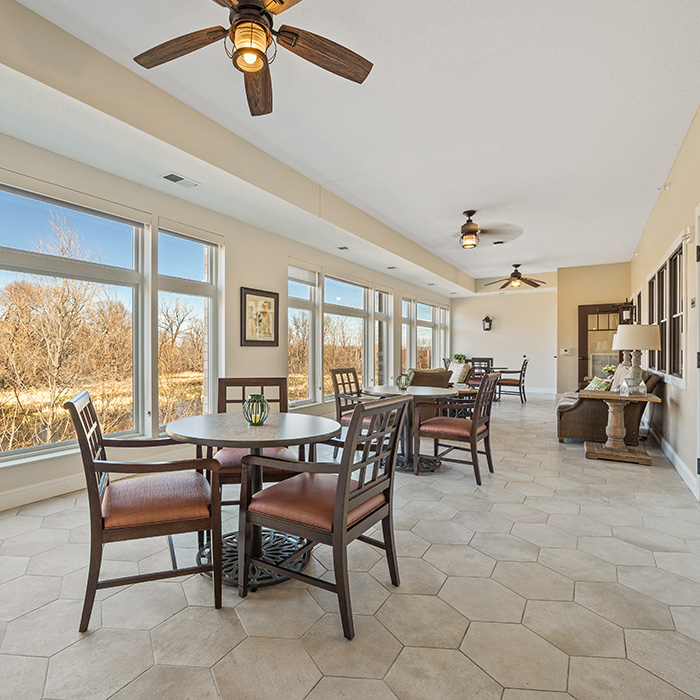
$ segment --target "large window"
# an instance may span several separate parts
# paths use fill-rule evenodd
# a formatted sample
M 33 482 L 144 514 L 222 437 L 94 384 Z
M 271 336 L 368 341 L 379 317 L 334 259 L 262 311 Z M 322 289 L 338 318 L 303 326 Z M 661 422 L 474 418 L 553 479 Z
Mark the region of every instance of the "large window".
M 365 340 L 367 321 L 369 316 L 367 306 L 368 288 L 360 285 L 330 277 L 325 277 L 324 282 L 323 327 L 323 377 L 324 395 L 332 394 L 332 383 L 329 371 L 332 368 L 355 367 L 361 384 L 364 376 Z
M 375 295 L 374 322 L 374 382 L 377 386 L 390 383 L 389 371 L 391 346 L 390 337 L 391 303 L 392 296 L 387 292 L 376 290 Z
M 211 404 L 210 397 L 214 391 L 209 359 L 210 351 L 209 342 L 214 330 L 212 319 L 216 295 L 215 274 L 215 246 L 168 231 L 160 231 L 158 237 L 158 391 L 159 423 L 163 424 L 179 418 L 209 412 Z
M 315 344 L 315 319 L 318 272 L 290 265 L 288 285 L 288 379 L 289 401 L 294 402 L 312 402 L 315 398 L 315 370 L 316 362 L 314 350 Z
M 34 449 L 73 438 L 74 433 L 63 403 L 83 388 L 90 391 L 105 432 L 157 433 L 159 422 L 207 410 L 212 381 L 210 341 L 215 303 L 214 246 L 164 232 L 159 235 L 158 246 L 150 245 L 149 233 L 141 223 L 10 189 L 0 189 L 0 451 L 5 454 L 21 449 Z M 155 269 L 158 255 L 152 256 L 154 268 L 147 271 L 157 283 L 146 285 L 145 252 L 149 247 L 163 254 Z M 149 348 L 157 348 L 158 365 L 151 368 Z
M 683 244 L 681 243 L 648 281 L 648 300 L 647 319 L 649 324 L 658 324 L 660 332 L 661 350 L 648 352 L 648 366 L 662 373 L 681 378 L 684 370 L 684 279 Z
M 425 369 L 436 368 L 442 366 L 441 358 L 448 355 L 449 315 L 447 308 L 407 299 L 402 299 L 402 371 L 412 368 Z

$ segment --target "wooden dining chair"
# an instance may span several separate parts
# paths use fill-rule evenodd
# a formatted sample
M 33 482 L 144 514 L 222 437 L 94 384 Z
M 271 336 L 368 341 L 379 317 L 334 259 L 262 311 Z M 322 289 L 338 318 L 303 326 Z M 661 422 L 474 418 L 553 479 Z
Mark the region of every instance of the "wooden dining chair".
M 273 410 L 276 409 L 282 413 L 288 412 L 288 386 L 286 377 L 274 378 L 219 378 L 218 386 L 217 412 L 223 413 L 242 409 L 243 404 L 251 393 L 263 394 Z M 242 468 L 241 459 L 250 452 L 245 448 L 226 447 L 214 452 L 214 448 L 209 448 L 209 455 L 220 463 L 219 480 L 221 485 L 237 485 L 241 483 Z M 264 456 L 292 461 L 305 458 L 304 446 L 301 445 L 299 455 L 286 447 L 264 448 Z M 277 482 L 294 475 L 297 472 L 278 470 L 263 470 L 263 480 L 269 482 Z M 239 500 L 221 500 L 221 506 L 237 505 Z
M 221 608 L 222 583 L 221 532 L 218 476 L 220 463 L 210 459 L 200 459 L 145 463 L 108 461 L 105 448 L 141 448 L 180 444 L 170 438 L 142 439 L 105 438 L 102 433 L 96 411 L 87 391 L 82 391 L 63 405 L 71 417 L 76 432 L 86 479 L 91 531 L 90 560 L 85 597 L 79 631 L 87 631 L 97 589 L 105 588 L 192 574 L 209 572 L 213 573 L 215 608 Z M 99 581 L 103 547 L 106 543 L 169 535 L 195 531 L 199 533 L 209 532 L 212 544 L 212 564 L 178 568 L 171 542 L 172 570 Z M 138 474 L 134 477 L 111 481 L 110 474 Z M 210 483 L 202 472 L 210 474 Z
M 472 371 L 470 376 L 466 383 L 470 386 L 475 388 L 479 387 L 483 378 L 492 372 L 493 364 L 493 357 L 474 357 L 470 360 L 472 367 Z
M 503 394 L 519 395 L 522 404 L 527 401 L 525 390 L 525 376 L 528 363 L 528 359 L 524 358 L 520 369 L 510 370 L 499 370 L 502 376 L 507 374 L 518 376 L 504 377 L 500 378 L 498 384 L 498 390 L 499 396 Z
M 470 452 L 471 460 L 461 460 L 453 458 L 449 461 L 472 465 L 477 485 L 482 485 L 478 461 L 478 453 L 486 455 L 489 471 L 494 473 L 490 443 L 490 421 L 491 409 L 499 377 L 499 373 L 490 373 L 481 381 L 472 412 L 471 418 L 450 416 L 448 411 L 463 407 L 463 403 L 446 398 L 434 407 L 434 417 L 425 420 L 414 426 L 414 459 L 416 471 L 420 454 L 420 438 L 428 438 L 433 440 L 435 458 L 442 458 L 453 450 L 462 450 Z M 445 443 L 440 441 L 468 443 L 467 447 Z M 483 441 L 485 450 L 478 452 L 478 444 Z M 440 448 L 446 448 L 441 453 Z
M 377 397 L 363 392 L 358 376 L 356 368 L 352 367 L 334 368 L 329 369 L 332 382 L 336 413 L 336 419 L 343 427 L 347 427 L 351 420 L 354 409 L 357 404 L 377 400 Z M 338 457 L 339 448 L 335 446 L 333 455 L 334 459 Z
M 337 593 L 344 635 L 351 640 L 354 634 L 348 575 L 347 547 L 355 538 L 385 550 L 392 584 L 399 586 L 398 563 L 395 548 L 392 513 L 393 484 L 399 434 L 410 404 L 410 397 L 401 397 L 359 404 L 355 407 L 345 440 L 341 441 L 342 455 L 340 463 L 299 462 L 291 463 L 265 457 L 249 456 L 243 459 L 244 475 L 239 519 L 239 573 L 239 596 L 247 596 L 249 568 L 251 564 Z M 302 537 L 309 541 L 305 547 L 278 566 L 250 556 L 253 527 L 264 527 Z M 297 571 L 287 566 L 288 562 L 319 543 L 332 546 L 335 582 L 319 579 Z M 254 469 L 279 468 L 297 471 L 297 475 L 253 494 Z M 365 532 L 381 521 L 383 541 L 366 536 Z

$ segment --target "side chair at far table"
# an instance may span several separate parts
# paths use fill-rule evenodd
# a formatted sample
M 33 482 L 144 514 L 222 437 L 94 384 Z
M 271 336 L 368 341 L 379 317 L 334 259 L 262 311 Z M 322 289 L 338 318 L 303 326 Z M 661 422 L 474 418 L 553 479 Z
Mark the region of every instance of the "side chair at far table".
M 95 408 L 87 391 L 83 391 L 64 404 L 75 427 L 86 479 L 91 531 L 90 560 L 86 591 L 79 632 L 87 631 L 97 589 L 105 588 L 192 574 L 213 573 L 215 608 L 221 608 L 222 582 L 221 550 L 222 546 L 218 477 L 219 463 L 211 459 L 199 459 L 143 463 L 107 461 L 106 448 L 158 447 L 179 444 L 170 438 L 142 439 L 120 439 L 103 437 Z M 170 546 L 173 570 L 99 581 L 103 547 L 105 543 L 177 534 L 197 531 L 202 541 L 204 532 L 210 532 L 213 555 L 211 564 L 178 569 L 171 539 Z M 137 474 L 133 477 L 110 482 L 110 473 Z M 204 470 L 210 474 L 211 484 L 204 475 Z
M 399 573 L 394 538 L 392 509 L 394 474 L 400 431 L 410 406 L 410 398 L 403 397 L 376 401 L 355 406 L 345 441 L 341 442 L 342 454 L 340 464 L 312 462 L 289 463 L 279 460 L 255 456 L 245 457 L 240 511 L 239 538 L 239 571 L 246 574 L 239 578 L 239 596 L 246 597 L 248 590 L 248 573 L 252 564 L 337 593 L 344 635 L 348 639 L 355 637 L 349 586 L 347 547 L 355 538 L 385 550 L 392 584 L 399 586 Z M 293 534 L 308 539 L 306 549 L 311 550 L 316 543 L 332 546 L 335 583 L 313 577 L 288 568 L 285 561 L 277 565 L 252 557 L 250 552 L 254 526 L 261 526 Z M 256 467 L 298 470 L 298 475 L 252 494 L 252 470 Z M 384 542 L 368 537 L 363 533 L 381 521 Z
M 498 383 L 498 396 L 507 394 L 520 396 L 521 403 L 527 402 L 525 390 L 525 376 L 529 360 L 525 356 L 520 369 L 499 369 L 500 375 L 517 375 L 508 377 L 502 376 Z
M 434 444 L 434 456 L 440 459 L 455 449 L 471 452 L 471 461 L 452 458 L 449 460 L 459 463 L 473 465 L 477 486 L 482 484 L 478 461 L 478 453 L 486 455 L 489 472 L 494 472 L 490 446 L 490 422 L 491 410 L 500 374 L 491 372 L 482 380 L 473 406 L 471 418 L 450 416 L 449 412 L 465 408 L 463 401 L 458 400 L 444 399 L 434 407 L 435 416 L 424 421 L 414 427 L 414 459 L 417 463 L 420 457 L 420 438 L 432 439 Z M 465 447 L 446 443 L 441 441 L 468 443 Z M 479 453 L 478 444 L 482 440 L 484 444 L 484 450 Z M 445 448 L 441 453 L 439 448 Z

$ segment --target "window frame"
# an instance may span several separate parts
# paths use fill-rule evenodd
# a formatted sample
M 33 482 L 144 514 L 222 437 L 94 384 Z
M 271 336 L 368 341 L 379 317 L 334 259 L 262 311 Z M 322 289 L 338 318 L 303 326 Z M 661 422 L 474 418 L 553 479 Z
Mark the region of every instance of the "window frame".
M 52 197 L 36 191 L 31 185 L 17 187 L 0 182 L 1 190 L 56 206 L 133 226 L 132 249 L 132 269 L 103 263 L 62 257 L 40 252 L 0 246 L 0 269 L 18 273 L 55 277 L 130 288 L 132 297 L 132 372 L 133 428 L 110 434 L 124 437 L 157 436 L 165 433 L 158 420 L 158 293 L 163 292 L 209 297 L 209 311 L 206 329 L 207 356 L 205 360 L 208 379 L 205 394 L 204 413 L 216 410 L 216 395 L 219 364 L 224 352 L 220 328 L 223 299 L 223 266 L 224 247 L 218 235 L 88 195 L 80 196 L 92 206 L 74 203 L 70 198 L 73 193 L 60 186 L 47 183 L 45 189 L 54 193 Z M 158 231 L 207 245 L 208 281 L 198 281 L 158 274 Z M 77 441 L 73 439 L 54 443 L 41 444 L 0 452 L 0 465 L 14 463 L 33 456 L 48 456 L 76 449 Z

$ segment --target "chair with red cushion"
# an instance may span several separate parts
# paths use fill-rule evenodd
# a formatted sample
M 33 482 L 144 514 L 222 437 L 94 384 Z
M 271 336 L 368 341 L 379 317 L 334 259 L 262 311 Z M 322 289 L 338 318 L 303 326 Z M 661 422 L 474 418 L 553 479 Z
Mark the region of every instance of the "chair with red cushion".
M 521 368 L 517 370 L 499 370 L 502 375 L 518 375 L 514 377 L 500 377 L 498 384 L 498 395 L 505 394 L 519 395 L 522 404 L 527 401 L 525 390 L 525 375 L 528 363 L 528 359 L 524 358 Z
M 260 456 L 248 456 L 243 459 L 244 470 L 239 520 L 239 573 L 239 596 L 246 597 L 248 590 L 248 575 L 251 564 L 337 593 L 345 638 L 353 639 L 354 631 L 348 577 L 347 545 L 357 538 L 386 551 L 390 579 L 395 586 L 399 585 L 398 563 L 395 550 L 392 514 L 393 485 L 400 430 L 410 404 L 410 398 L 402 397 L 375 401 L 355 406 L 344 443 L 340 463 L 297 462 L 291 463 Z M 287 567 L 284 562 L 278 566 L 250 556 L 253 527 L 264 527 L 305 538 L 310 542 L 294 558 L 318 544 L 331 545 L 333 553 L 335 582 L 315 578 Z M 279 468 L 298 471 L 296 476 L 252 494 L 254 469 Z M 382 523 L 383 542 L 362 534 L 380 522 Z
M 472 357 L 470 361 L 472 366 L 472 374 L 466 382 L 471 388 L 478 388 L 483 378 L 487 375 L 492 372 L 493 364 L 493 358 L 487 357 Z
M 346 368 L 331 368 L 329 372 L 331 376 L 335 401 L 336 411 L 336 420 L 344 426 L 348 426 L 351 420 L 353 411 L 357 404 L 377 400 L 377 397 L 367 394 L 363 392 L 358 377 L 357 370 L 353 367 Z
M 251 393 L 263 394 L 270 405 L 282 413 L 288 412 L 288 398 L 287 377 L 278 378 L 219 378 L 218 383 L 218 396 L 217 409 L 218 413 L 225 413 L 231 410 L 241 409 L 243 404 Z M 219 480 L 221 485 L 237 485 L 241 483 L 242 468 L 241 459 L 250 452 L 245 448 L 226 447 L 218 450 L 212 457 L 220 463 Z M 264 456 L 294 461 L 299 457 L 287 447 L 264 448 Z M 297 472 L 278 470 L 272 470 L 263 472 L 263 480 L 269 482 L 277 482 L 294 475 Z M 221 505 L 237 505 L 239 500 L 222 500 Z M 302 445 L 300 449 L 300 458 L 305 458 Z
M 211 459 L 202 459 L 140 463 L 107 461 L 106 448 L 141 448 L 180 444 L 170 438 L 144 439 L 119 439 L 103 437 L 96 411 L 88 393 L 84 390 L 63 405 L 70 415 L 76 432 L 86 478 L 91 530 L 91 551 L 86 591 L 79 632 L 87 631 L 97 589 L 196 573 L 213 572 L 215 608 L 220 608 L 222 588 L 221 528 L 218 479 L 219 463 Z M 163 571 L 114 579 L 98 580 L 104 543 L 195 532 L 210 532 L 212 547 L 212 564 L 178 569 L 171 540 L 172 570 Z M 110 473 L 138 474 L 132 478 L 110 481 Z M 210 484 L 203 472 L 210 474 Z
M 417 465 L 420 455 L 420 438 L 433 439 L 435 457 L 442 458 L 453 450 L 463 450 L 471 453 L 471 461 L 451 458 L 455 462 L 473 465 L 477 485 L 482 485 L 478 462 L 478 442 L 484 441 L 484 451 L 479 453 L 486 455 L 489 471 L 493 473 L 493 466 L 490 445 L 490 417 L 492 404 L 500 374 L 491 372 L 481 381 L 472 412 L 471 418 L 448 416 L 450 411 L 458 407 L 463 408 L 463 403 L 449 399 L 443 400 L 434 407 L 435 413 L 434 417 L 421 421 L 419 425 L 414 425 L 414 458 Z M 468 443 L 468 448 L 457 445 L 447 444 L 441 441 Z M 441 453 L 439 448 L 447 448 Z

